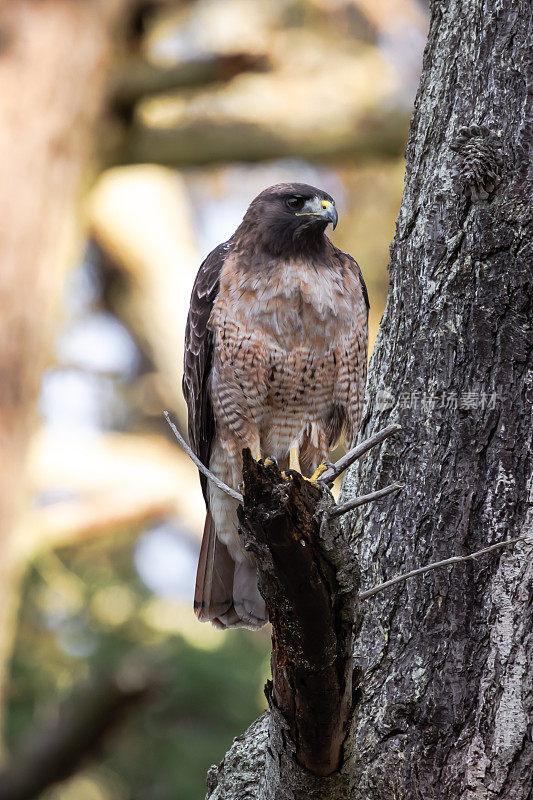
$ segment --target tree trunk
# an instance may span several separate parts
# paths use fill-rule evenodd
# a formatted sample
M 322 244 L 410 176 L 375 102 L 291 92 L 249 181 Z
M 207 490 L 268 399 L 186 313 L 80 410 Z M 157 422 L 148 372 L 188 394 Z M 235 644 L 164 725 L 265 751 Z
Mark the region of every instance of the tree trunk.
M 406 187 L 391 253 L 391 291 L 372 360 L 362 436 L 397 421 L 403 432 L 375 451 L 345 481 L 344 500 L 402 479 L 406 490 L 352 513 L 350 528 L 362 571 L 362 589 L 429 562 L 474 551 L 488 544 L 532 531 L 527 502 L 533 500 L 530 469 L 531 335 L 531 272 L 526 260 L 529 187 L 527 181 L 527 71 L 533 8 L 523 0 L 471 0 L 461 3 L 451 1 L 435 4 L 407 151 Z M 533 562 L 530 543 L 401 583 L 362 603 L 363 623 L 356 641 L 355 666 L 361 670 L 361 697 L 356 705 L 342 770 L 349 773 L 350 800 L 480 800 L 491 798 L 522 800 L 533 797 L 533 617 Z M 266 714 L 235 743 L 220 766 L 208 773 L 208 798 L 295 798 L 300 787 L 281 793 L 261 779 L 273 743 L 272 718 Z
M 9 650 L 16 599 L 16 584 L 19 576 L 15 527 L 26 498 L 25 463 L 27 444 L 33 427 L 41 374 L 48 354 L 54 310 L 65 269 L 73 257 L 76 234 L 76 210 L 81 178 L 89 157 L 89 135 L 99 107 L 111 41 L 111 30 L 121 2 L 97 2 L 91 0 L 11 0 L 0 7 L 0 168 L 0 402 L 0 703 L 5 679 L 4 666 Z
M 403 438 L 369 457 L 359 478 L 352 474 L 346 487 L 350 494 L 392 478 L 406 481 L 406 491 L 354 520 L 364 589 L 399 572 L 450 555 L 460 555 L 530 530 L 531 452 L 531 266 L 527 261 L 528 196 L 527 63 L 531 45 L 532 6 L 526 2 L 471 2 L 435 4 L 407 152 L 406 187 L 391 253 L 391 288 L 372 362 L 365 432 L 393 421 L 403 424 Z M 370 602 L 356 649 L 356 662 L 363 671 L 364 696 L 352 731 L 352 757 L 361 799 L 418 798 L 527 800 L 533 793 L 533 621 L 531 611 L 533 564 L 530 544 L 521 543 L 510 550 L 399 585 Z

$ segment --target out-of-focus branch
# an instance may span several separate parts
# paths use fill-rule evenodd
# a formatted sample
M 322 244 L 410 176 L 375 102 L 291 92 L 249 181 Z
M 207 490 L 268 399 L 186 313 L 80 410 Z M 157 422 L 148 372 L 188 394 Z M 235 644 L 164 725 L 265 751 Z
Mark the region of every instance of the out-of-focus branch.
M 205 86 L 212 83 L 228 81 L 241 73 L 249 71 L 266 71 L 270 63 L 265 55 L 242 52 L 240 53 L 229 53 L 211 54 L 206 57 L 182 62 L 170 67 L 164 67 L 151 63 L 140 57 L 127 60 L 117 71 L 110 81 L 108 107 L 123 118 L 130 119 L 136 103 L 146 96 Z
M 114 141 L 112 150 L 101 154 L 109 166 L 116 164 L 157 162 L 164 165 L 177 167 L 239 161 L 257 162 L 266 159 L 292 157 L 314 160 L 328 160 L 332 158 L 377 155 L 396 158 L 405 148 L 405 131 L 408 123 L 407 116 L 402 111 L 376 110 L 361 114 L 355 126 L 348 131 L 331 126 L 328 130 L 322 130 L 314 136 L 302 137 L 301 132 L 294 132 L 289 125 L 285 130 L 243 120 L 191 119 L 172 125 L 157 127 L 135 121 Z
M 148 697 L 153 687 L 146 679 L 138 680 L 135 685 L 127 686 L 115 678 L 103 679 L 89 690 L 85 690 L 81 697 L 62 711 L 57 720 L 33 732 L 13 759 L 0 773 L 0 800 L 32 800 L 53 784 L 73 774 L 80 764 L 98 748 L 106 734 L 122 720 L 125 714 Z

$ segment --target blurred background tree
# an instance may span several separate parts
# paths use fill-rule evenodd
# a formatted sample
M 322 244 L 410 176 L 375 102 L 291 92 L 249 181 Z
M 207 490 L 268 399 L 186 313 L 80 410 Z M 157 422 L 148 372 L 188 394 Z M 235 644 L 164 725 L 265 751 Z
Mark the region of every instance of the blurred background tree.
M 55 800 L 202 797 L 207 766 L 221 758 L 236 731 L 245 729 L 264 706 L 262 687 L 268 672 L 268 633 L 224 632 L 197 624 L 190 606 L 204 508 L 195 470 L 167 435 L 160 412 L 171 408 L 185 427 L 185 410 L 180 388 L 183 332 L 194 274 L 206 253 L 233 232 L 252 197 L 269 184 L 296 179 L 324 187 L 335 196 L 342 216 L 334 241 L 358 257 L 370 290 L 372 344 L 386 299 L 388 249 L 402 192 L 404 143 L 425 40 L 426 11 L 416 0 L 100 0 L 11 0 L 0 4 L 0 155 L 3 179 L 0 190 L 0 702 L 4 772 L 28 773 L 26 751 L 54 745 L 66 713 L 83 715 L 87 692 L 103 710 L 97 751 L 76 753 L 62 775 L 16 789 L 0 777 L 0 798 L 40 796 Z M 108 680 L 131 711 L 108 732 L 104 700 Z M 130 686 L 154 686 L 142 699 Z

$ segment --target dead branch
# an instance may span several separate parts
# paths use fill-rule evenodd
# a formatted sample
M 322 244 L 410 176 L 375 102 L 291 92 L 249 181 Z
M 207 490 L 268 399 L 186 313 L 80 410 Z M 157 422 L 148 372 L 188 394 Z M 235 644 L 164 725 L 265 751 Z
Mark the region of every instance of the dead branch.
M 333 504 L 333 498 L 325 488 L 314 485 L 295 474 L 285 481 L 278 467 L 255 462 L 247 449 L 243 453 L 244 502 L 239 514 L 245 547 L 254 553 L 258 564 L 261 591 L 265 599 L 272 626 L 272 681 L 266 691 L 271 713 L 271 749 L 280 759 L 292 761 L 292 769 L 300 769 L 297 785 L 306 791 L 319 777 L 339 775 L 339 788 L 343 780 L 338 772 L 342 762 L 343 748 L 352 712 L 352 653 L 356 624 L 358 567 L 337 522 L 322 526 L 323 519 Z M 328 781 L 328 798 L 338 797 Z M 280 726 L 287 725 L 287 733 L 280 737 Z
M 230 487 L 214 475 L 200 460 L 185 441 L 174 422 L 172 420 L 168 411 L 164 411 L 164 415 L 168 423 L 180 445 L 200 471 L 203 474 L 219 488 L 227 494 L 241 503 L 243 500 L 243 495 Z
M 480 550 L 465 556 L 457 556 L 436 562 L 430 564 L 410 571 L 375 586 L 369 590 L 359 593 L 359 600 L 365 600 L 392 586 L 416 576 L 421 575 L 438 568 L 452 565 L 468 561 L 495 550 L 515 544 L 521 541 L 533 541 L 530 536 L 522 536 L 509 540 L 496 543 Z
M 342 515 L 360 506 L 377 500 L 401 489 L 404 488 L 405 484 L 398 481 L 383 488 L 365 495 L 360 496 L 343 504 L 335 506 L 330 515 L 331 519 Z
M 322 475 L 321 480 L 324 483 L 331 486 L 337 477 L 359 458 L 371 449 L 379 444 L 392 435 L 401 430 L 401 425 L 397 424 L 392 424 L 374 434 L 366 440 L 362 442 L 350 450 Z

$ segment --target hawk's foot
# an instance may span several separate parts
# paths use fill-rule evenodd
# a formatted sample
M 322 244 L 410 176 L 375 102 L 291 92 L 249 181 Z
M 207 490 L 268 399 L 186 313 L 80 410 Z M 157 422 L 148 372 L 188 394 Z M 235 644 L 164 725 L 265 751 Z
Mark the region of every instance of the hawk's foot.
M 264 464 L 265 466 L 269 466 L 273 465 L 277 467 L 278 465 L 278 460 L 273 456 L 269 456 L 264 459 Z
M 301 469 L 299 459 L 299 449 L 298 445 L 295 445 L 290 448 L 289 453 L 289 470 L 286 472 L 296 472 L 301 474 Z
M 330 468 L 334 466 L 331 461 L 323 461 L 317 468 L 311 477 L 307 480 L 312 483 L 316 484 L 319 480 L 322 475 Z
M 284 480 L 289 479 L 294 475 L 298 475 L 299 477 L 303 477 L 301 473 L 301 469 L 299 461 L 299 448 L 296 444 L 290 448 L 289 453 L 289 468 L 281 473 Z

